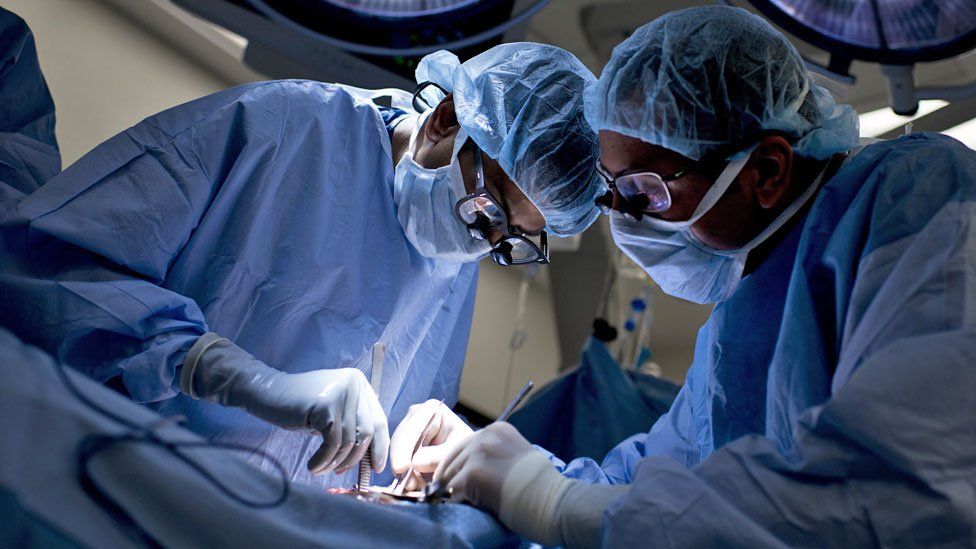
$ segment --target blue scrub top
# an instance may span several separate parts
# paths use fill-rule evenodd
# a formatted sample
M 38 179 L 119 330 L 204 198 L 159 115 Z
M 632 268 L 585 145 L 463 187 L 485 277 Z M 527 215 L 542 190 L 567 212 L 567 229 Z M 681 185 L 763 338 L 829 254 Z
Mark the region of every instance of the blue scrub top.
M 387 107 L 376 105 L 387 131 L 388 136 L 392 142 L 395 127 L 402 121 L 402 118 L 408 115 L 407 111 L 394 107 Z

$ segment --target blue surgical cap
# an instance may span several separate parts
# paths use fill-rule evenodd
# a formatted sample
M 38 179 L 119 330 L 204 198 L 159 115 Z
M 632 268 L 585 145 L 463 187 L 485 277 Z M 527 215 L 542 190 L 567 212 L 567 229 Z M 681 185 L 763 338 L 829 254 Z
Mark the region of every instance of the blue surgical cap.
M 593 202 L 604 187 L 595 169 L 599 154 L 597 136 L 586 121 L 583 106 L 583 91 L 596 80 L 590 71 L 569 52 L 554 46 L 528 43 L 509 43 L 497 46 L 463 63 L 453 54 L 442 50 L 426 56 L 420 62 L 415 73 L 418 83 L 432 81 L 453 95 L 458 122 L 482 150 L 495 161 L 537 207 L 546 219 L 547 229 L 553 234 L 567 236 L 583 232 L 597 217 L 599 212 Z M 444 97 L 435 87 L 429 87 L 422 93 L 432 105 Z
M 848 105 L 837 105 L 826 90 L 812 82 L 800 55 L 785 37 L 760 18 L 740 8 L 709 6 L 671 12 L 638 29 L 633 35 L 616 47 L 598 82 L 587 90 L 585 99 L 587 119 L 596 131 L 609 130 L 675 151 L 694 160 L 740 146 L 746 146 L 766 132 L 779 131 L 792 139 L 795 153 L 818 160 L 856 146 L 859 135 L 857 113 Z

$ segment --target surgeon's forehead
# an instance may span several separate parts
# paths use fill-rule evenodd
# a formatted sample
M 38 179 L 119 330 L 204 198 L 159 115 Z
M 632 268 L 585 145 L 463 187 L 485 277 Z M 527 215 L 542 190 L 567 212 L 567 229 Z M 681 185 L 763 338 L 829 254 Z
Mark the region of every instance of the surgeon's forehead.
M 600 130 L 599 135 L 601 164 L 612 172 L 632 171 L 636 169 L 644 169 L 658 171 L 680 170 L 694 161 L 674 151 L 657 145 L 651 144 L 639 139 L 608 130 Z

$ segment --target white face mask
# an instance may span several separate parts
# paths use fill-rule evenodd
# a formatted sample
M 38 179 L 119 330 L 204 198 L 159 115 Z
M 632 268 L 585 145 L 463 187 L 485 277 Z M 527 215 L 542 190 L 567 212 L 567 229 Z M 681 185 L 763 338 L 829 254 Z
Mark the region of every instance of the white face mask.
M 397 217 L 409 241 L 423 256 L 458 263 L 478 261 L 489 254 L 492 245 L 487 241 L 479 241 L 472 238 L 467 229 L 457 218 L 454 211 L 455 203 L 466 194 L 457 154 L 468 138 L 467 132 L 461 127 L 454 140 L 450 165 L 435 169 L 424 168 L 414 161 L 413 156 L 417 138 L 426 120 L 433 111 L 429 110 L 418 117 L 416 126 L 412 132 L 407 150 L 395 167 L 394 188 L 394 200 L 397 206 Z
M 758 235 L 743 247 L 736 250 L 717 250 L 704 244 L 693 234 L 691 226 L 711 210 L 732 184 L 747 162 L 753 149 L 751 148 L 735 156 L 703 198 L 692 217 L 685 221 L 667 221 L 647 216 L 640 221 L 632 221 L 614 210 L 611 215 L 611 229 L 616 244 L 632 259 L 640 265 L 667 294 L 697 303 L 717 303 L 728 299 L 739 286 L 748 253 L 766 240 L 787 222 L 815 193 L 823 176 L 823 171 L 803 194 Z

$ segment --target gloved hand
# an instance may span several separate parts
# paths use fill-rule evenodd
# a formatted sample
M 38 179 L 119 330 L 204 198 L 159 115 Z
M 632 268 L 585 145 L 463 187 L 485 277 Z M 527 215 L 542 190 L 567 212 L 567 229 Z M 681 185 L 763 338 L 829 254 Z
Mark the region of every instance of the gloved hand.
M 390 447 L 390 463 L 393 474 L 404 475 L 412 465 L 416 474 L 406 480 L 405 489 L 409 491 L 421 488 L 425 482 L 420 475 L 432 473 L 451 450 L 473 435 L 474 431 L 459 417 L 439 400 L 429 400 L 423 403 L 411 406 L 393 435 Z
M 434 474 L 433 480 L 447 485 L 452 500 L 466 501 L 493 513 L 510 529 L 524 537 L 547 546 L 586 547 L 599 547 L 603 512 L 612 501 L 626 492 L 630 486 L 591 485 L 562 477 L 545 455 L 535 449 L 508 423 L 496 422 L 469 438 L 446 456 Z
M 308 469 L 314 473 L 323 473 L 333 470 L 342 473 L 357 465 L 369 447 L 371 452 L 373 468 L 377 473 L 385 469 L 389 438 L 386 416 L 366 377 L 358 370 L 349 368 L 290 374 L 271 368 L 228 340 L 211 332 L 201 337 L 187 354 L 180 377 L 181 391 L 194 398 L 202 398 L 222 405 L 241 408 L 255 416 L 285 429 L 318 432 L 324 441 L 308 462 Z
M 451 499 L 468 502 L 497 515 L 500 511 L 502 486 L 507 474 L 519 459 L 524 455 L 537 452 L 512 425 L 504 422 L 496 422 L 486 427 L 457 446 L 441 461 L 434 474 L 433 480 L 446 483 L 451 491 Z

